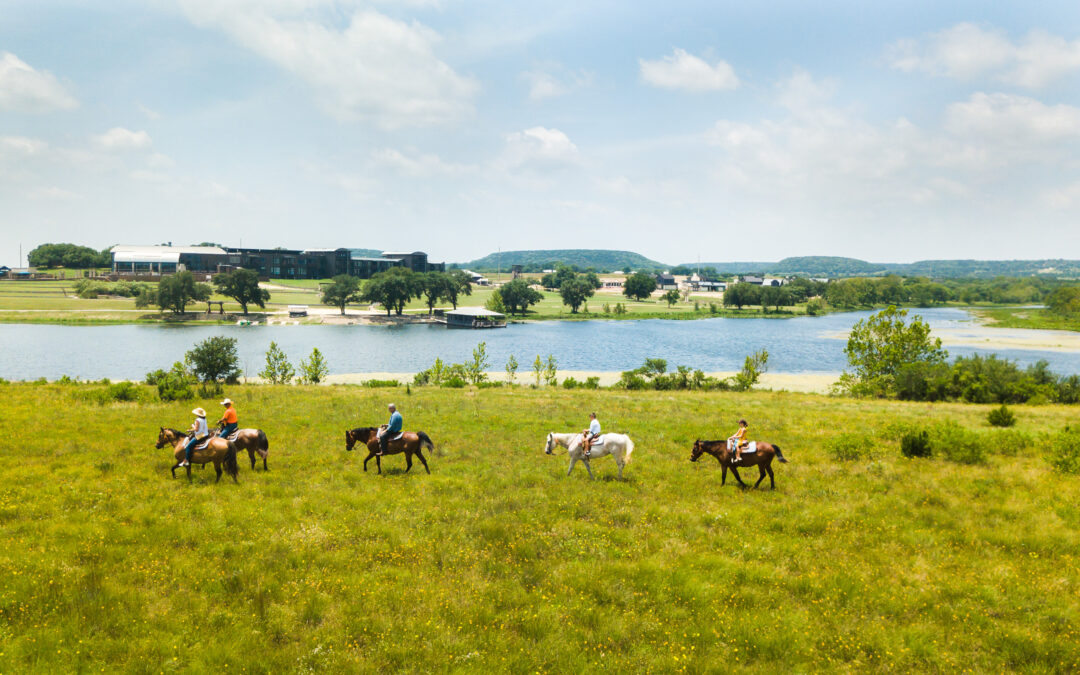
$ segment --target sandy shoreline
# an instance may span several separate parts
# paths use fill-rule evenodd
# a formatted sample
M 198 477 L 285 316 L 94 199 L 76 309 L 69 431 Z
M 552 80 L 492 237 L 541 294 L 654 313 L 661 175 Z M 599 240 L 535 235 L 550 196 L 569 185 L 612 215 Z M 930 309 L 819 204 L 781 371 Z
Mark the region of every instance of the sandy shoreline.
M 766 373 L 761 378 L 757 389 L 783 390 L 804 393 L 828 393 L 830 386 L 839 378 L 839 373 Z M 360 384 L 369 380 L 396 380 L 403 384 L 412 382 L 416 373 L 371 372 L 367 373 L 335 374 L 327 377 L 327 384 Z M 560 370 L 557 375 L 560 382 L 569 377 L 582 381 L 589 377 L 598 377 L 601 386 L 610 386 L 620 379 L 621 371 L 586 371 Z M 528 384 L 533 381 L 530 373 L 519 372 L 515 382 L 519 384 Z M 505 372 L 499 371 L 488 372 L 489 381 L 505 381 Z M 727 377 L 733 375 L 733 371 L 706 373 L 715 377 Z
M 991 351 L 995 349 L 1013 349 L 1043 351 L 1080 352 L 1080 333 L 1068 331 L 1041 329 L 1000 328 L 987 325 L 973 325 L 969 327 L 932 329 L 931 337 L 940 338 L 944 346 L 962 346 Z M 847 341 L 850 332 L 823 332 L 824 337 Z

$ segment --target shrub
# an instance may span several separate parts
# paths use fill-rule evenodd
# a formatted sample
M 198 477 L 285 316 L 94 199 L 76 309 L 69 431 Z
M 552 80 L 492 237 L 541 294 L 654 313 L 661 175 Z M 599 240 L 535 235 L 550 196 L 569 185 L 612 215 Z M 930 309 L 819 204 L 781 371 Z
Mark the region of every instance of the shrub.
M 857 460 L 867 456 L 871 453 L 874 447 L 874 441 L 865 434 L 845 433 L 832 437 L 826 444 L 826 449 L 833 458 L 845 461 Z
M 182 362 L 176 362 L 169 371 L 159 369 L 146 375 L 146 383 L 157 387 L 159 398 L 163 401 L 189 400 L 194 398 L 194 392 L 192 388 L 197 382 L 196 378 L 188 371 Z
M 103 389 L 93 390 L 83 395 L 87 398 L 99 404 L 103 405 L 115 402 L 139 402 L 143 397 L 143 392 L 138 386 L 130 382 L 121 382 L 109 385 Z
M 581 385 L 576 379 L 572 377 L 567 377 L 563 382 L 563 387 L 566 389 L 575 389 L 580 387 Z
M 1054 469 L 1062 473 L 1075 474 L 1080 474 L 1080 427 L 1066 427 L 1063 431 L 1059 432 L 1052 437 L 1049 449 L 1048 461 Z
M 586 389 L 595 390 L 599 389 L 599 376 L 593 376 L 588 378 L 581 384 L 581 388 Z
M 370 388 L 383 388 L 396 387 L 400 386 L 400 382 L 396 380 L 386 380 L 372 379 L 370 380 L 366 380 L 362 382 L 362 386 Z
M 905 433 L 901 440 L 901 453 L 906 457 L 912 458 L 919 457 L 930 457 L 932 452 L 928 431 L 923 430 L 921 431 Z
M 317 348 L 313 348 L 313 351 L 308 360 L 301 360 L 299 365 L 300 373 L 300 379 L 303 383 L 314 384 L 318 384 L 327 378 L 328 372 L 328 367 L 326 361 L 321 352 Z
M 816 316 L 823 313 L 825 310 L 825 305 L 821 300 L 815 299 L 809 301 L 806 306 L 806 313 L 810 316 Z
M 997 427 L 1011 427 L 1015 425 L 1016 421 L 1015 416 L 1004 403 L 998 408 L 992 409 L 988 414 L 987 418 L 990 425 Z
M 1031 437 L 1019 431 L 1008 429 L 1001 429 L 990 432 L 988 439 L 988 444 L 994 453 L 1010 456 L 1016 456 L 1023 453 L 1033 446 L 1033 441 Z
M 448 378 L 443 382 L 442 386 L 448 388 L 464 388 L 467 383 L 465 379 L 460 376 L 455 374 Z
M 213 336 L 202 341 L 185 354 L 185 362 L 193 373 L 200 378 L 203 383 L 215 385 L 215 390 L 220 388 L 217 383 L 223 379 L 228 383 L 235 383 L 239 376 L 239 357 L 237 353 L 237 339 L 223 336 Z
M 276 342 L 272 341 L 265 356 L 266 365 L 263 371 L 259 372 L 259 376 L 273 384 L 287 384 L 291 383 L 295 373 L 293 366 L 289 363 L 287 356 L 282 349 L 278 346 Z
M 981 437 L 977 434 L 964 428 L 952 421 L 935 424 L 930 431 L 930 440 L 933 454 L 942 456 L 951 461 L 966 464 L 980 464 L 986 462 L 986 451 Z

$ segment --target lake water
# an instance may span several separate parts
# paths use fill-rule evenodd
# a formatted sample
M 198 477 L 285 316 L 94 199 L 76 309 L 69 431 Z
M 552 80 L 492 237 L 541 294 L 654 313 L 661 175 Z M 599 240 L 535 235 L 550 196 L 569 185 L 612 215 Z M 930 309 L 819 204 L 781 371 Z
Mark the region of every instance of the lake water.
M 237 338 L 242 368 L 252 377 L 264 366 L 264 354 L 272 340 L 278 342 L 295 364 L 316 346 L 326 355 L 331 373 L 416 372 L 429 366 L 437 356 L 448 362 L 463 362 L 480 341 L 486 341 L 492 370 L 500 370 L 510 354 L 516 355 L 522 373 L 529 371 L 535 356 L 553 354 L 563 370 L 621 371 L 637 367 L 648 357 L 666 358 L 670 368 L 682 364 L 709 372 L 739 370 L 746 355 L 761 348 L 769 350 L 769 372 L 786 373 L 838 372 L 846 368 L 845 341 L 835 337 L 872 312 L 857 312 L 788 319 L 621 320 L 516 324 L 495 331 L 450 330 L 438 325 L 374 326 L 169 326 L 145 325 L 87 326 L 0 324 L 0 377 L 11 380 L 57 378 L 63 375 L 85 379 L 140 379 L 149 371 L 170 366 L 197 342 L 215 334 Z M 1057 373 L 1080 373 L 1080 352 L 995 348 L 992 352 L 1025 365 L 1045 358 Z M 955 329 L 975 326 L 966 310 L 939 308 L 915 310 L 935 329 Z M 948 345 L 950 356 L 991 351 Z

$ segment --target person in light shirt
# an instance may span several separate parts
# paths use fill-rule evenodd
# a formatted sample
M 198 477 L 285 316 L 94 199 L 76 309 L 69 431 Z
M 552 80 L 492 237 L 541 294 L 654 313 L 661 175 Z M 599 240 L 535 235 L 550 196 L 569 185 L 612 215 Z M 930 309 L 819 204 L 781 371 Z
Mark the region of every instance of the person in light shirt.
M 189 430 L 192 434 L 185 447 L 185 460 L 179 465 L 183 467 L 189 466 L 192 453 L 195 446 L 207 439 L 209 432 L 206 419 L 206 413 L 200 406 L 192 411 L 196 418 Z
M 590 418 L 590 424 L 588 429 L 582 432 L 586 440 L 584 454 L 586 458 L 590 455 L 590 448 L 592 444 L 597 442 L 601 433 L 601 427 L 595 412 L 591 412 L 589 416 Z

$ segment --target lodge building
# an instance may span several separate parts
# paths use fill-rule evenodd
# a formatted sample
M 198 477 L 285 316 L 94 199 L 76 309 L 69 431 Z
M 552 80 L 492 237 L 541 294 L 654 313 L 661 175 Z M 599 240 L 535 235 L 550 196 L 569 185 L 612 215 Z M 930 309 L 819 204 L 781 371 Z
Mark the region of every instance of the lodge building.
M 404 266 L 416 272 L 445 271 L 445 263 L 432 263 L 425 252 L 385 252 L 379 257 L 364 256 L 361 251 L 347 248 L 325 249 L 265 249 L 206 246 L 136 246 L 118 245 L 110 249 L 112 256 L 112 273 L 117 276 L 132 277 L 169 275 L 182 271 L 205 274 L 214 274 L 241 268 L 253 270 L 262 278 L 301 279 L 324 279 L 343 274 L 365 279 L 393 267 Z

